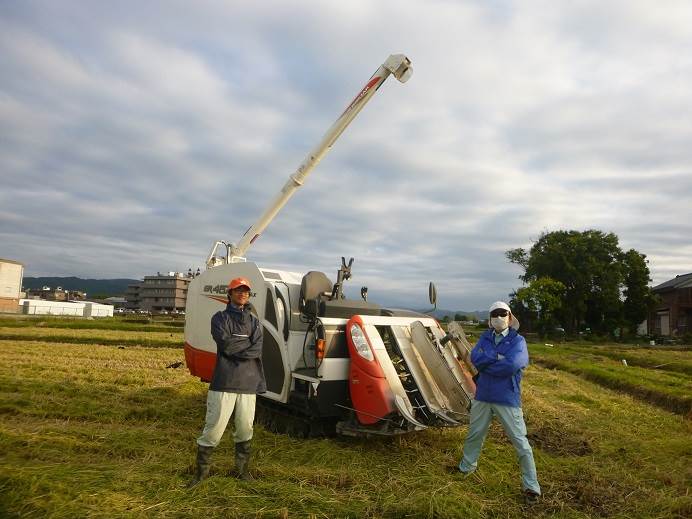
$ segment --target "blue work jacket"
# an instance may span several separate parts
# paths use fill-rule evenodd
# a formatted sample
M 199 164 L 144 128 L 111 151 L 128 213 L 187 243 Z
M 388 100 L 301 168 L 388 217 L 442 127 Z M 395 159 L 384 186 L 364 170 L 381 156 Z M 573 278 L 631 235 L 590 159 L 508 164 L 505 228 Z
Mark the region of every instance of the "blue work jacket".
M 471 353 L 471 361 L 479 372 L 476 384 L 477 386 L 475 400 L 515 407 L 521 407 L 520 385 L 522 377 L 522 371 L 529 363 L 528 351 L 524 337 L 518 334 L 516 330 L 510 328 L 508 334 L 496 345 L 494 340 L 493 331 L 489 330 L 483 333 Z

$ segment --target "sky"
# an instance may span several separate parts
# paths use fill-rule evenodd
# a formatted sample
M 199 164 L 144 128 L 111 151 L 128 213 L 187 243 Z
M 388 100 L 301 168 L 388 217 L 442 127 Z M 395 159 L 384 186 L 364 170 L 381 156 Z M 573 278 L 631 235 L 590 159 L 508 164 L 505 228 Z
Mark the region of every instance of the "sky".
M 531 246 L 545 231 L 597 229 L 617 234 L 622 249 L 634 248 L 647 256 L 654 285 L 692 270 L 692 3 L 685 1 L 439 1 L 117 1 L 4 1 L 0 3 L 0 257 L 24 262 L 26 276 L 74 276 L 94 278 L 139 278 L 152 273 L 202 268 L 214 240 L 237 242 L 387 56 L 402 52 L 413 62 L 413 77 L 404 85 L 390 77 L 246 255 L 259 265 L 299 272 L 322 270 L 334 280 L 343 255 L 355 258 L 348 294 L 368 285 L 370 301 L 411 308 L 426 307 L 429 281 L 436 282 L 439 308 L 482 310 L 521 286 L 521 268 L 506 261 L 505 250 Z

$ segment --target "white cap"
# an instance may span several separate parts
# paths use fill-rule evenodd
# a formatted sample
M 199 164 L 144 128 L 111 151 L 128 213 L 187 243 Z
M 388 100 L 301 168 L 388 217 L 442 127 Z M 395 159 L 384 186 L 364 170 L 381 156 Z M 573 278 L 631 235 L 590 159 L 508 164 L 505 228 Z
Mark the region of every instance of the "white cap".
M 506 302 L 500 301 L 496 301 L 490 306 L 489 313 L 496 309 L 504 309 L 508 311 L 512 315 L 511 320 L 509 324 L 510 327 L 518 330 L 520 326 L 518 319 L 512 313 L 510 308 Z
M 509 312 L 511 312 L 511 310 L 507 303 L 506 303 L 502 301 L 498 301 L 496 302 L 495 302 L 490 306 L 489 313 L 497 309 L 504 309 L 508 311 Z

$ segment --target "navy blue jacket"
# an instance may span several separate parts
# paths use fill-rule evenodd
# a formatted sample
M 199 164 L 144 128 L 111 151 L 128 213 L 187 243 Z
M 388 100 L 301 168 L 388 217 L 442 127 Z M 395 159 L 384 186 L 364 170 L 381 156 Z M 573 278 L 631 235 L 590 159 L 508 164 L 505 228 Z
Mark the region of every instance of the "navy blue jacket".
M 257 394 L 266 392 L 266 385 L 262 362 L 262 328 L 257 318 L 251 314 L 248 304 L 241 310 L 228 303 L 226 310 L 218 312 L 211 319 L 211 333 L 217 345 L 217 357 L 215 367 L 209 390 L 246 394 Z
M 496 346 L 492 330 L 488 330 L 482 334 L 478 342 L 471 352 L 471 361 L 479 372 L 475 400 L 500 404 L 515 407 L 521 407 L 520 385 L 522 377 L 522 371 L 529 363 L 528 351 L 524 337 L 518 334 L 516 330 L 510 328 L 508 334 Z

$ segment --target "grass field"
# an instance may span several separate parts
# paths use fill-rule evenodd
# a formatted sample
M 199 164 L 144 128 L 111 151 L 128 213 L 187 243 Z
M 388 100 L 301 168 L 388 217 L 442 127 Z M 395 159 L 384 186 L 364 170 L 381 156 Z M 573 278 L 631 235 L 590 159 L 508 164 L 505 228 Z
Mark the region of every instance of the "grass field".
M 228 476 L 233 466 L 233 446 L 228 433 L 214 454 L 213 477 L 191 491 L 184 489 L 194 463 L 194 440 L 204 421 L 206 385 L 191 377 L 184 368 L 173 369 L 165 367 L 183 358 L 181 331 L 165 332 L 177 347 L 116 346 L 107 340 L 142 341 L 141 330 L 80 329 L 78 335 L 67 335 L 65 327 L 6 326 L 1 322 L 0 368 L 0 517 L 554 517 L 689 517 L 692 513 L 692 421 L 648 402 L 601 386 L 573 373 L 531 365 L 524 381 L 524 410 L 545 498 L 530 511 L 520 502 L 519 475 L 513 451 L 498 426 L 493 425 L 476 474 L 466 478 L 446 473 L 445 466 L 458 461 L 466 428 L 427 431 L 399 438 L 376 440 L 332 439 L 297 440 L 256 427 L 252 471 L 259 479 L 247 484 Z M 655 374 L 644 383 L 663 391 L 670 383 L 669 378 L 657 384 L 657 375 L 679 376 L 685 391 L 689 391 L 689 373 L 634 367 L 630 368 Z M 665 352 L 659 362 L 688 362 L 687 352 Z M 547 358 L 556 355 L 533 346 L 534 356 Z M 616 362 L 602 355 L 592 365 Z M 60 337 L 60 343 L 42 340 L 51 336 Z M 94 344 L 78 343 L 88 337 Z

